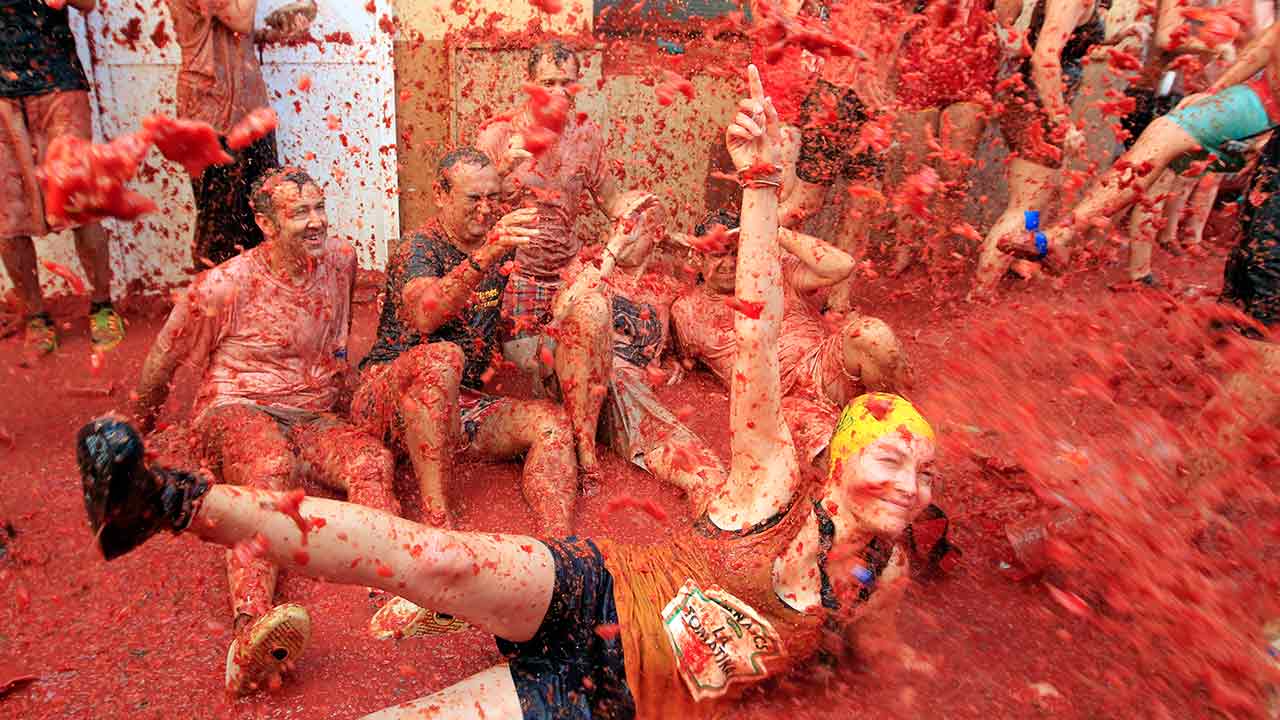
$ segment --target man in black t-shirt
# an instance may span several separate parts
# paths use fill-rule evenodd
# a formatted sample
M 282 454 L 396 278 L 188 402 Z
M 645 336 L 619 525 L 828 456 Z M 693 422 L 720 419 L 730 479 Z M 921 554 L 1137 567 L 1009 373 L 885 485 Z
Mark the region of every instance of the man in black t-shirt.
M 550 537 L 568 534 L 577 488 L 577 467 L 573 433 L 564 408 L 549 401 L 522 400 L 483 394 L 492 359 L 500 352 L 500 305 L 514 251 L 537 236 L 535 209 L 518 209 L 495 222 L 502 196 L 500 176 L 487 156 L 469 147 L 447 153 L 438 166 L 435 195 L 441 213 L 424 230 L 403 241 L 389 263 L 384 305 L 374 346 L 361 363 L 361 380 L 352 402 L 352 420 L 391 445 L 407 451 L 421 487 L 426 520 L 437 525 L 449 525 L 443 482 L 452 474 L 452 454 L 463 432 L 470 449 L 486 457 L 524 457 L 523 491 Z
M 30 355 L 46 355 L 57 349 L 58 338 L 54 323 L 45 310 L 39 282 L 34 237 L 65 229 L 47 222 L 36 172 L 51 142 L 64 134 L 92 140 L 89 84 L 78 57 L 65 4 L 87 13 L 95 7 L 95 0 L 70 0 L 64 4 L 43 0 L 0 0 L 0 256 L 22 306 L 26 321 L 26 349 Z M 90 284 L 90 331 L 95 351 L 105 352 L 114 348 L 124 338 L 124 327 L 110 300 L 111 271 L 107 237 L 100 224 L 93 223 L 73 228 L 76 250 Z

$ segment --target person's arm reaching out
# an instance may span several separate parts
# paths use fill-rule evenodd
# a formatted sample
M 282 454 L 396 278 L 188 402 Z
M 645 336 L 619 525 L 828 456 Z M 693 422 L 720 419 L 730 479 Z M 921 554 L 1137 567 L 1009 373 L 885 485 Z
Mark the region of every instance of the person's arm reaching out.
M 154 342 L 144 362 L 131 411 L 141 431 L 149 433 L 168 397 L 173 377 L 180 363 L 190 356 L 210 352 L 222 309 L 216 291 L 207 294 L 198 282 L 191 287 L 175 305 Z
M 793 287 L 802 292 L 808 292 L 836 284 L 849 276 L 855 267 L 855 262 L 852 256 L 816 237 L 784 228 L 778 230 L 778 241 L 781 247 L 801 261 L 801 267 L 789 278 Z
M 1181 103 L 1179 107 L 1190 104 L 1208 95 L 1214 94 L 1228 87 L 1245 82 L 1266 66 L 1271 58 L 1272 50 L 1280 39 L 1280 24 L 1274 24 L 1247 45 L 1233 65 L 1201 94 L 1189 96 Z
M 402 292 L 403 308 L 408 312 L 408 320 L 416 331 L 423 335 L 430 335 L 464 308 L 474 290 L 491 266 L 513 249 L 526 244 L 540 233 L 534 226 L 537 218 L 536 209 L 524 208 L 512 212 L 501 218 L 490 233 L 488 241 L 448 273 L 440 277 L 430 276 L 415 277 L 406 284 Z
M 778 230 L 778 200 L 780 124 L 771 101 L 765 97 L 757 68 L 748 66 L 750 98 L 741 101 L 735 121 L 726 131 L 726 143 L 739 174 L 747 177 L 744 183 L 740 237 L 736 275 L 736 300 L 745 309 L 758 308 L 758 316 L 754 310 L 736 312 L 734 328 L 737 338 L 730 398 L 731 468 L 724 492 L 711 500 L 708 513 L 724 527 L 745 526 L 774 516 L 792 500 L 799 483 L 799 467 L 790 433 L 782 415 L 778 345 L 783 313 L 783 297 Z

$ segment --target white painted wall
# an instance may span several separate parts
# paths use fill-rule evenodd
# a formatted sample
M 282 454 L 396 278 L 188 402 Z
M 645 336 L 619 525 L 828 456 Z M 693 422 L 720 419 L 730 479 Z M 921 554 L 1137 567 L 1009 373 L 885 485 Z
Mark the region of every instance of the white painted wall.
M 310 35 L 321 41 L 299 46 L 269 48 L 262 54 L 262 65 L 272 104 L 280 116 L 279 145 L 281 161 L 305 166 L 326 188 L 331 233 L 355 244 L 362 267 L 382 269 L 388 243 L 399 235 L 395 110 L 392 37 L 379 27 L 379 18 L 393 16 L 390 0 L 374 0 L 374 13 L 367 11 L 365 2 L 350 1 L 322 2 Z M 71 16 L 82 60 L 94 88 L 95 138 L 100 141 L 137 129 L 143 116 L 155 111 L 175 114 L 175 81 L 180 55 L 165 2 L 115 2 L 104 3 L 84 21 L 74 9 Z M 185 283 L 194 212 L 187 174 L 153 150 L 133 187 L 155 200 L 162 210 L 132 223 L 106 222 L 111 236 L 116 295 L 131 283 L 149 291 Z M 69 231 L 36 241 L 40 256 L 79 271 Z M 123 29 L 136 17 L 142 21 L 141 38 L 131 48 L 119 41 Z M 45 293 L 67 292 L 66 282 L 41 270 Z M 259 20 L 286 1 L 270 0 L 259 5 Z M 295 90 L 303 73 L 312 76 L 312 87 L 306 94 Z M 151 38 L 161 23 L 169 37 L 161 48 Z M 350 34 L 350 44 L 322 40 L 333 32 Z M 329 130 L 328 116 L 337 116 L 342 130 Z M 0 272 L 0 292 L 10 287 L 7 276 Z

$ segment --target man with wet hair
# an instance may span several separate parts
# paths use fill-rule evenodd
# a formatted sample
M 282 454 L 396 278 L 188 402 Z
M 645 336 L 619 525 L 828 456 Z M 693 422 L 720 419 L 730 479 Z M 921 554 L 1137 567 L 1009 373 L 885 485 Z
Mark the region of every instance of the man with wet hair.
M 564 408 L 548 400 L 525 400 L 483 393 L 499 348 L 502 300 L 513 256 L 540 236 L 537 210 L 525 207 L 499 217 L 504 200 L 499 172 L 487 155 L 469 146 L 448 152 L 438 163 L 434 193 L 439 213 L 425 228 L 402 241 L 388 264 L 385 298 L 375 343 L 361 364 L 361 383 L 353 398 L 352 419 L 369 433 L 408 454 L 421 488 L 425 522 L 439 527 L 452 527 L 444 485 L 453 475 L 454 455 L 460 444 L 480 457 L 502 459 L 523 457 L 522 492 L 548 536 L 570 535 L 577 490 L 577 470 L 572 429 Z M 388 638 L 451 630 L 462 625 L 450 618 L 396 598 L 374 618 L 374 633 Z
M 598 126 L 572 112 L 581 72 L 580 58 L 570 46 L 555 40 L 532 47 L 527 64 L 530 95 L 525 104 L 484 122 L 475 146 L 491 158 L 501 177 L 507 199 L 517 205 L 536 209 L 538 235 L 516 251 L 515 262 L 504 295 L 502 313 L 513 326 L 503 354 L 521 369 L 544 381 L 554 372 L 564 404 L 574 428 L 580 467 L 589 474 L 596 472 L 596 421 L 599 415 L 610 355 L 610 312 L 604 297 L 585 296 L 562 321 L 551 322 L 552 300 L 564 284 L 563 273 L 584 245 L 574 228 L 585 209 L 594 205 L 613 220 L 620 218 L 626 206 L 613 175 L 608 170 L 603 136 Z M 563 114 L 564 126 L 548 138 L 547 113 Z
M 200 374 L 191 421 L 208 467 L 226 483 L 278 491 L 296 487 L 296 478 L 304 472 L 323 485 L 346 491 L 350 501 L 395 514 L 401 509 L 391 489 L 394 466 L 391 454 L 375 439 L 333 415 L 348 370 L 347 349 L 356 266 L 353 247 L 328 235 L 324 191 L 306 172 L 295 167 L 273 170 L 254 183 L 250 197 L 264 243 L 198 276 L 170 314 L 144 363 L 133 412 L 141 429 L 150 429 L 163 407 L 179 364 L 187 364 Z M 251 547 L 228 553 L 227 564 L 235 631 L 226 666 L 226 686 L 231 693 L 246 694 L 261 687 L 297 659 L 309 639 L 310 619 L 305 609 L 295 604 L 272 605 L 278 570 Z
M 509 283 L 510 259 L 540 236 L 537 210 L 525 208 L 500 216 L 503 196 L 500 175 L 489 157 L 470 146 L 448 152 L 439 163 L 434 191 L 439 213 L 426 227 L 402 241 L 388 264 L 385 298 L 376 341 L 361 363 L 362 379 L 353 401 L 353 419 L 371 433 L 408 453 L 420 485 L 426 522 L 439 526 L 451 526 L 444 484 L 452 476 L 453 454 L 460 439 L 479 455 L 504 459 L 524 455 L 524 494 L 547 533 L 569 533 L 577 483 L 573 436 L 564 409 L 551 402 L 503 397 L 482 393 L 500 344 L 502 293 Z
M 39 0 L 11 0 L 0 4 L 0 255 L 25 316 L 25 352 L 32 357 L 53 353 L 60 343 L 54 322 L 46 311 L 39 281 L 35 238 L 66 228 L 49 225 L 37 179 L 37 171 L 50 144 L 60 136 L 68 135 L 91 141 L 92 135 L 89 84 L 77 54 L 75 40 L 70 29 L 68 4 L 84 14 L 94 9 L 96 0 L 74 0 L 61 4 Z M 104 352 L 115 348 L 124 338 L 124 323 L 113 307 L 110 296 L 112 279 L 108 237 L 99 222 L 72 227 L 77 255 L 90 283 L 89 327 L 94 351 Z

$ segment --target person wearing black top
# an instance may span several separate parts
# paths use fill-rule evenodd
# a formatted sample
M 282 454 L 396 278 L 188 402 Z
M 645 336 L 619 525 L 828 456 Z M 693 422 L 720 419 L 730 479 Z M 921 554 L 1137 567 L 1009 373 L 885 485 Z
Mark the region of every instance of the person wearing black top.
M 439 163 L 434 195 L 441 212 L 425 229 L 404 240 L 389 261 L 384 303 L 375 344 L 361 363 L 361 381 L 352 403 L 352 420 L 393 447 L 407 451 L 420 484 L 426 520 L 436 525 L 450 525 L 443 485 L 452 474 L 452 456 L 461 434 L 471 450 L 487 457 L 507 458 L 524 455 L 523 491 L 547 533 L 568 534 L 576 493 L 577 465 L 572 430 L 563 407 L 548 401 L 528 401 L 482 393 L 494 356 L 500 353 L 501 301 L 514 251 L 537 236 L 535 209 L 518 209 L 497 220 L 502 194 L 499 173 L 487 156 L 469 147 L 448 153 Z
M 48 355 L 59 346 L 55 325 L 45 309 L 37 271 L 37 256 L 33 238 L 68 228 L 64 225 L 51 225 L 45 214 L 36 174 L 52 141 L 65 134 L 91 141 L 92 135 L 88 80 L 78 58 L 65 4 L 86 13 L 94 9 L 96 0 L 70 0 L 64 4 L 38 0 L 0 0 L 0 219 L 0 257 L 23 306 L 26 322 L 26 349 L 30 355 Z M 95 351 L 104 352 L 116 347 L 124 338 L 124 324 L 112 306 L 110 295 L 112 277 L 107 236 L 97 222 L 74 227 L 75 247 L 90 286 L 90 330 Z

